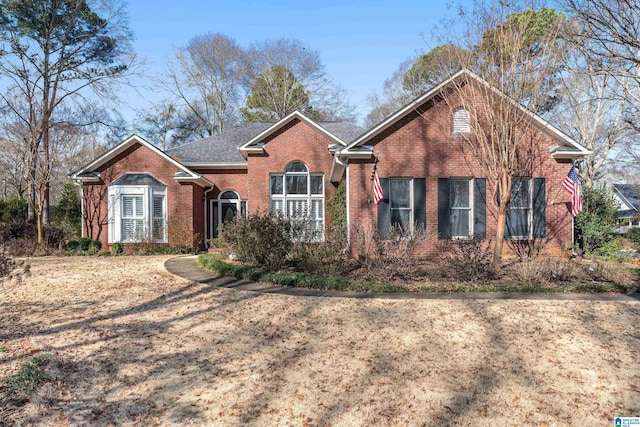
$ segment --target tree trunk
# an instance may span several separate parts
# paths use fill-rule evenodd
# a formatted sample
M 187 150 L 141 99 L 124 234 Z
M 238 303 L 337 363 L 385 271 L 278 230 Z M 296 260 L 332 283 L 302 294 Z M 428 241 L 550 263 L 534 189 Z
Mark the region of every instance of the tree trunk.
M 47 182 L 45 190 L 43 207 L 42 218 L 42 223 L 48 225 L 50 225 L 50 186 Z
M 496 232 L 496 239 L 494 247 L 492 264 L 492 268 L 494 271 L 498 271 L 501 265 L 503 249 L 507 215 L 511 192 L 512 178 L 508 173 L 505 172 L 501 174 L 498 180 L 498 200 L 497 211 L 498 209 Z
M 507 214 L 506 203 L 504 207 L 500 206 L 498 211 L 496 233 L 496 239 L 494 247 L 492 265 L 492 269 L 497 272 L 500 268 L 502 258 L 502 254 L 503 248 Z
M 37 234 L 37 238 L 38 244 L 42 245 L 44 240 L 43 237 L 42 214 L 42 210 L 39 211 L 41 212 L 37 212 L 36 215 Z

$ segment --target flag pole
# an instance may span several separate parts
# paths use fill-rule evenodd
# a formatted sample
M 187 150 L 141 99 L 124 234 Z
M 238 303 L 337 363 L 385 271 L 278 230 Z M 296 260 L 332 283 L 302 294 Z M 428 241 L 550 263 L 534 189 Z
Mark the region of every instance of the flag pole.
M 369 191 L 368 196 L 367 203 L 370 204 L 371 202 L 371 195 L 373 191 L 374 181 L 373 173 L 377 170 L 378 157 L 374 155 L 374 165 L 370 179 L 371 180 L 370 193 Z

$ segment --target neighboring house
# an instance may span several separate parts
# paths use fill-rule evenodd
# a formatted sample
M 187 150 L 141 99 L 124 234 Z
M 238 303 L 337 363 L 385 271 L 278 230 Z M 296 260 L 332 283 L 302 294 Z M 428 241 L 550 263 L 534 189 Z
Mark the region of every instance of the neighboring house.
M 612 184 L 612 189 L 616 200 L 618 204 L 618 223 L 619 227 L 617 231 L 621 233 L 624 233 L 630 229 L 640 227 L 640 185 L 636 184 Z
M 287 217 L 308 216 L 315 225 L 317 240 L 327 239 L 330 221 L 324 212 L 338 184 L 344 181 L 347 191 L 347 220 L 351 229 L 385 233 L 391 225 L 401 226 L 407 233 L 425 229 L 426 235 L 417 248 L 419 254 L 430 255 L 442 250 L 437 241 L 475 239 L 488 241 L 495 237 L 495 211 L 490 181 L 454 148 L 461 143 L 460 134 L 470 132 L 469 111 L 449 108 L 438 95 L 463 74 L 483 82 L 472 73 L 462 71 L 367 131 L 346 122 L 313 122 L 297 111 L 274 124 L 254 123 L 163 152 L 141 138 L 133 136 L 70 176 L 83 185 L 84 234 L 88 237 L 99 238 L 107 250 L 115 241 L 126 244 L 144 240 L 167 242 L 171 237 L 172 223 L 180 221 L 180 230 L 201 234 L 205 239 L 216 238 L 223 223 L 240 215 L 269 209 L 281 212 Z M 512 241 L 539 241 L 550 252 L 567 250 L 572 244 L 572 223 L 569 194 L 562 189 L 562 182 L 570 169 L 572 160 L 588 154 L 587 150 L 539 117 L 530 114 L 530 126 L 525 131 L 535 135 L 541 155 L 541 162 L 532 174 L 515 179 L 508 219 L 506 238 Z M 378 170 L 385 197 L 378 207 L 371 199 L 371 172 L 375 155 L 379 159 Z

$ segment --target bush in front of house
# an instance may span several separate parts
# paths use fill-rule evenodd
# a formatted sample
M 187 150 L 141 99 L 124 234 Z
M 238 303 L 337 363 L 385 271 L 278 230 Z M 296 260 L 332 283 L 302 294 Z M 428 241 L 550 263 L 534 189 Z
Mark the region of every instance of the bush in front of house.
M 14 221 L 4 222 L 0 222 L 0 242 L 4 242 L 6 250 L 13 256 L 31 256 L 41 254 L 46 254 L 63 249 L 65 240 L 64 232 L 54 225 L 43 225 L 44 242 L 40 245 L 37 241 L 37 230 L 36 225 L 23 219 L 19 219 Z
M 263 268 L 269 271 L 275 271 L 285 268 L 289 262 L 289 257 L 295 242 L 301 242 L 305 234 L 304 221 L 289 221 L 278 213 L 265 211 L 251 214 L 244 218 L 240 218 L 236 221 L 225 224 L 221 231 L 221 239 L 232 247 L 238 259 L 255 266 Z
M 585 188 L 583 193 L 582 202 L 582 211 L 575 218 L 575 223 L 576 239 L 585 253 L 591 253 L 595 254 L 599 248 L 601 248 L 614 240 L 615 236 L 614 230 L 617 224 L 617 205 L 615 201 L 613 193 L 608 189 L 601 187 L 599 188 Z
M 94 254 L 99 252 L 103 244 L 98 240 L 93 240 L 89 238 L 84 237 L 77 240 L 72 240 L 66 243 L 66 249 L 67 253 L 74 254 Z

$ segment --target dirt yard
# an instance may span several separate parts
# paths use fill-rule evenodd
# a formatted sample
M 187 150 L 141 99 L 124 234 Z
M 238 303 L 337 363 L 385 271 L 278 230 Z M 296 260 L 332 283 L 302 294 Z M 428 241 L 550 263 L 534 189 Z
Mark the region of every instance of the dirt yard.
M 0 298 L 0 377 L 15 374 L 28 356 L 43 352 L 53 355 L 58 380 L 44 385 L 25 406 L 15 407 L 0 399 L 0 424 L 71 425 L 128 425 L 317 426 L 522 425 L 541 426 L 564 425 L 596 426 L 613 425 L 614 416 L 640 415 L 640 302 L 399 300 L 312 298 L 257 294 L 191 283 L 170 274 L 163 268 L 166 257 L 73 257 L 33 259 L 31 276 L 18 285 L 4 286 Z

